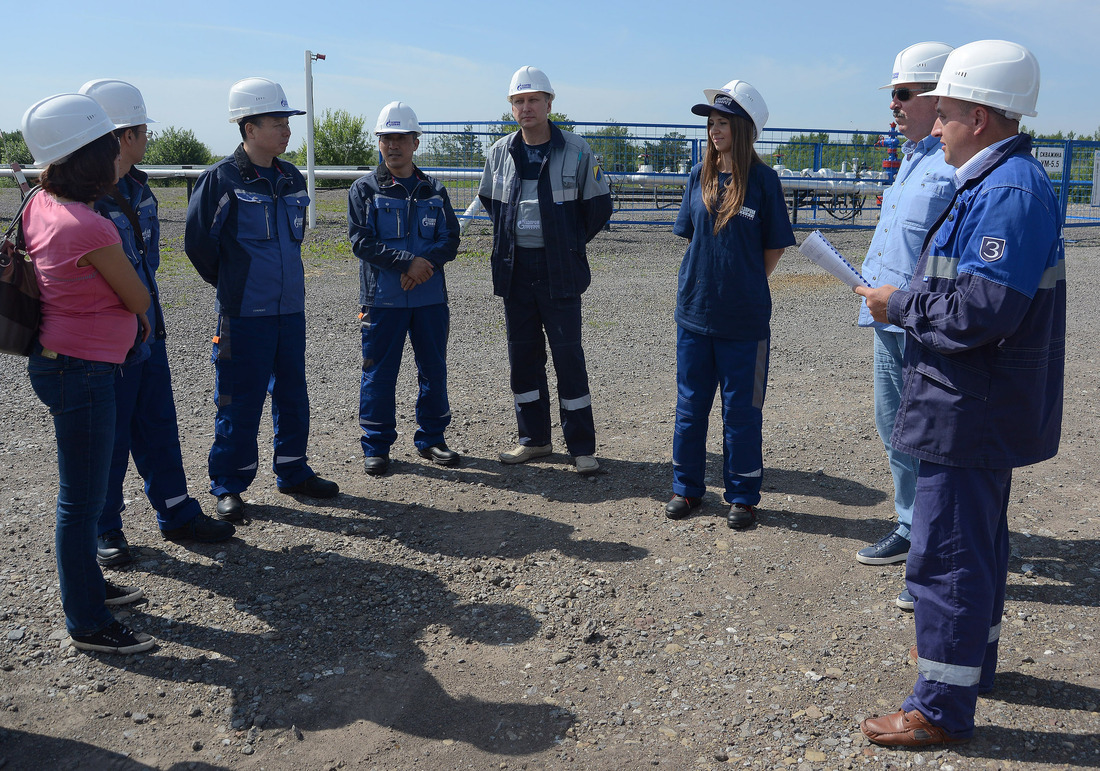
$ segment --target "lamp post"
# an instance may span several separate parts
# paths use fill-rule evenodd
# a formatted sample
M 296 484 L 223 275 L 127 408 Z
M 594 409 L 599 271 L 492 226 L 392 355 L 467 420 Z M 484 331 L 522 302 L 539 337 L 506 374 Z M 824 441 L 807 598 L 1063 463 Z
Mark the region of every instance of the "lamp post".
M 314 54 L 309 50 L 305 50 L 306 92 L 306 116 L 307 120 L 306 135 L 306 143 L 307 191 L 310 201 L 308 209 L 308 227 L 312 230 L 316 225 L 316 189 L 314 167 L 314 119 L 313 96 L 312 62 L 316 60 L 325 60 L 326 56 L 322 54 Z

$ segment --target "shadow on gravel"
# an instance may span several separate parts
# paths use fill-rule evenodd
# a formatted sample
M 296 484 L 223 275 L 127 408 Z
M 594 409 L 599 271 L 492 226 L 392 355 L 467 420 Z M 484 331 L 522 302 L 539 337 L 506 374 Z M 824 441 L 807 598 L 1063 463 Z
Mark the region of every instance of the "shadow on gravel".
M 846 478 L 833 476 L 819 472 L 809 472 L 784 469 L 766 468 L 764 472 L 764 491 L 775 494 L 820 498 L 843 505 L 850 506 L 873 507 L 884 501 L 889 497 L 887 493 L 881 490 L 869 487 Z
M 597 562 L 624 562 L 644 559 L 649 550 L 626 543 L 572 538 L 577 529 L 571 525 L 540 517 L 507 510 L 481 510 L 469 512 L 446 512 L 414 504 L 408 505 L 367 499 L 344 493 L 339 498 L 327 503 L 328 509 L 344 509 L 356 516 L 320 516 L 274 506 L 249 506 L 253 518 L 281 522 L 323 531 L 393 540 L 421 553 L 462 558 L 515 558 L 553 550 L 573 558 Z
M 1000 726 L 979 726 L 972 742 L 951 746 L 951 751 L 959 756 L 977 759 L 1002 760 L 1027 766 L 1032 762 L 1045 767 L 1076 768 L 1100 768 L 1100 734 L 1075 734 L 1021 730 Z
M 143 771 L 159 768 L 139 762 L 120 753 L 114 752 L 80 741 L 53 737 L 12 729 L 0 729 L 0 767 L 7 769 L 48 769 L 55 771 L 94 769 L 98 771 Z M 221 768 L 201 761 L 195 761 L 165 766 L 166 771 L 181 771 L 185 769 L 196 771 L 209 771 Z
M 481 485 L 491 489 L 540 495 L 550 502 L 573 503 L 598 503 L 651 495 L 653 491 L 648 483 L 642 488 L 634 481 L 640 478 L 659 480 L 655 486 L 671 484 L 671 468 L 669 464 L 605 458 L 597 455 L 602 468 L 592 479 L 576 473 L 571 456 L 556 451 L 551 455 L 521 464 L 507 465 L 494 458 L 464 456 L 460 467 L 444 468 L 424 463 L 394 461 L 388 476 L 399 477 L 406 474 L 414 484 L 417 477 L 432 479 L 455 479 L 467 484 Z
M 1037 706 L 1050 709 L 1094 711 L 1100 702 L 1100 689 L 1070 683 L 1060 680 L 1050 680 L 1015 671 L 999 671 L 996 675 L 996 686 L 992 692 L 982 698 L 1017 704 Z
M 157 621 L 148 615 L 139 625 L 165 641 L 194 649 L 195 656 L 149 655 L 129 658 L 103 657 L 134 672 L 171 682 L 192 681 L 223 687 L 233 693 L 231 728 L 242 732 L 253 726 L 319 731 L 364 721 L 424 738 L 464 742 L 489 752 L 511 755 L 533 754 L 554 746 L 575 718 L 569 710 L 542 703 L 492 701 L 473 695 L 451 695 L 427 669 L 428 651 L 433 653 L 433 667 L 454 667 L 483 693 L 492 694 L 496 685 L 477 675 L 495 654 L 480 646 L 507 646 L 532 638 L 541 624 L 528 609 L 515 604 L 486 601 L 465 602 L 432 572 L 318 551 L 308 544 L 271 551 L 243 543 L 235 547 L 224 569 L 176 561 L 166 553 L 155 571 L 196 587 L 182 607 L 166 609 L 176 617 Z M 227 598 L 233 604 L 230 613 L 256 620 L 235 625 L 255 630 L 242 632 L 190 622 L 191 607 L 224 604 Z M 479 599 L 506 589 L 487 575 Z M 337 527 L 341 517 L 313 516 L 308 520 Z M 280 508 L 252 506 L 254 516 Z
M 1066 539 L 1013 532 L 1010 536 L 1011 551 L 1010 570 L 1035 579 L 1052 580 L 1059 583 L 1027 584 L 1013 583 L 1008 586 L 1006 598 L 1011 601 L 1042 603 L 1052 605 L 1079 605 L 1085 607 L 1100 607 L 1100 593 L 1096 589 L 1094 555 L 1100 554 L 1100 539 Z

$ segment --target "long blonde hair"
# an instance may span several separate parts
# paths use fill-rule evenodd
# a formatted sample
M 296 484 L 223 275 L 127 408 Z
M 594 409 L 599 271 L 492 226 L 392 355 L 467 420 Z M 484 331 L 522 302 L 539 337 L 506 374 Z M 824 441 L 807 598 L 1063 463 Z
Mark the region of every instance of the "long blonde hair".
M 708 136 L 702 171 L 702 200 L 707 210 L 715 219 L 713 234 L 717 235 L 740 210 L 744 202 L 750 169 L 753 164 L 763 162 L 754 149 L 755 129 L 751 120 L 738 116 L 720 113 L 729 120 L 731 135 L 732 174 L 726 184 L 720 207 L 718 205 L 719 191 L 718 187 L 720 154 Z

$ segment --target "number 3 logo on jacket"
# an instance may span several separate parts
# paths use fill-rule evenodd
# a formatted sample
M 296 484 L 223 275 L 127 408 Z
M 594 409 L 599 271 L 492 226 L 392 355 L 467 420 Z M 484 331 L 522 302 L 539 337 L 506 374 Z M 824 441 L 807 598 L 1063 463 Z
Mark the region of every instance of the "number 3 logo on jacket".
M 979 251 L 979 255 L 983 261 L 989 263 L 997 261 L 1003 256 L 1005 248 L 1005 240 L 991 237 L 983 237 Z

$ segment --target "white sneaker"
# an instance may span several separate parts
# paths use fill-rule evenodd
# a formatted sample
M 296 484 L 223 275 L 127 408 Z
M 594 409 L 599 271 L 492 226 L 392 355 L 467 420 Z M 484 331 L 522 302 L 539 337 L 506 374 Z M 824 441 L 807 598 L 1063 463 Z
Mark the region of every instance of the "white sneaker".
M 533 459 L 550 455 L 552 452 L 552 444 L 549 443 L 542 446 L 530 446 L 518 445 L 512 450 L 500 453 L 498 457 L 501 462 L 505 464 L 517 464 L 524 463 Z
M 598 472 L 600 467 L 597 459 L 593 456 L 576 456 L 575 461 L 577 472 L 581 474 L 593 474 Z

